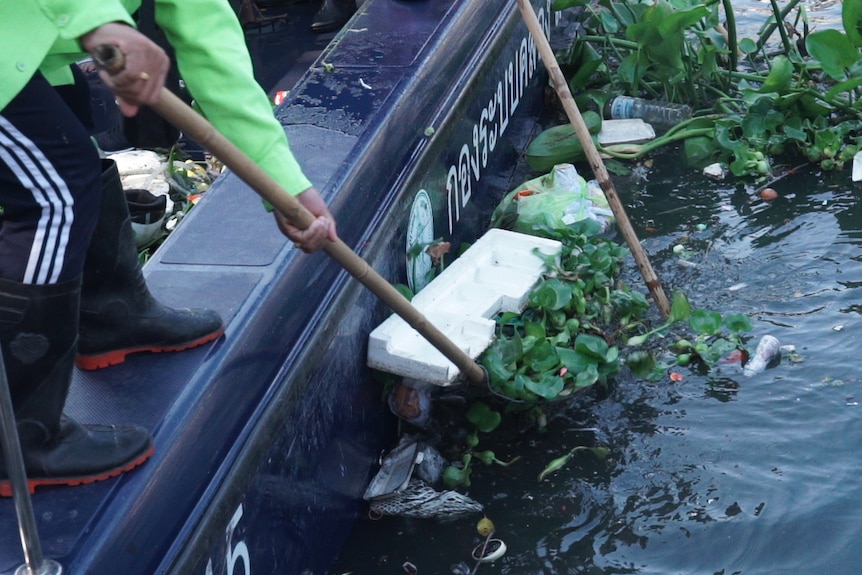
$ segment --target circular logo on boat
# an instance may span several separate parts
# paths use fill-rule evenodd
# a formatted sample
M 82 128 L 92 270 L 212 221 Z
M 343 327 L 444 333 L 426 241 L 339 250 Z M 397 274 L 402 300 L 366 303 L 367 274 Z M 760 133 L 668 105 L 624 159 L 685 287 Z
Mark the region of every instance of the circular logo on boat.
M 406 234 L 407 266 L 408 285 L 414 294 L 423 288 L 429 282 L 432 262 L 425 249 L 434 241 L 433 211 L 428 193 L 423 189 L 416 194 L 412 205 Z

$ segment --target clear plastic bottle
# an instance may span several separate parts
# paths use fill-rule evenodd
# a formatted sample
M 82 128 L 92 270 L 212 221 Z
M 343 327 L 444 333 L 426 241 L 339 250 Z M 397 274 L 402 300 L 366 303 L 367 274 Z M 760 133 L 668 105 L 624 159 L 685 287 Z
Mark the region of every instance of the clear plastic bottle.
M 655 126 L 669 128 L 691 117 L 692 111 L 690 106 L 683 104 L 677 104 L 660 101 L 656 101 L 626 96 L 618 96 L 609 101 L 606 110 L 607 115 L 612 119 L 620 119 L 641 118 L 646 122 Z
M 764 335 L 759 342 L 754 355 L 744 366 L 743 372 L 745 376 L 749 377 L 761 372 L 780 361 L 780 351 L 781 347 L 778 339 L 770 335 Z

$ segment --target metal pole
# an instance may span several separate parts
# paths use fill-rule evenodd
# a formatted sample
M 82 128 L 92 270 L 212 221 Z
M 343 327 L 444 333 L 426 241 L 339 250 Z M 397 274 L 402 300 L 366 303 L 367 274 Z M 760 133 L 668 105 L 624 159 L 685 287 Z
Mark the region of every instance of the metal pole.
M 19 524 L 19 532 L 26 563 L 16 569 L 15 575 L 60 575 L 63 569 L 56 561 L 43 559 L 41 546 L 38 536 L 32 504 L 30 497 L 11 396 L 2 355 L 0 350 L 0 431 L 0 437 L 7 474 L 11 484 L 14 502 Z

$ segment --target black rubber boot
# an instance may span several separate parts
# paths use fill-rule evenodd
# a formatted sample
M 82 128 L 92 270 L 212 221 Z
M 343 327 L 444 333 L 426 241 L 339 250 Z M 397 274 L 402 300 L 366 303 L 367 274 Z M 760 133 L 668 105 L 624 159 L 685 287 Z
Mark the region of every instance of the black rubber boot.
M 142 463 L 154 452 L 153 442 L 148 430 L 138 426 L 82 425 L 62 414 L 71 381 L 76 349 L 80 279 L 53 285 L 31 285 L 0 279 L 0 341 L 10 389 L 30 492 L 40 485 L 79 485 L 113 477 Z M 5 463 L 0 456 L 0 496 L 12 496 Z
M 208 309 L 170 308 L 157 301 L 148 290 L 138 257 L 127 204 L 115 163 L 110 160 L 103 160 L 102 188 L 103 194 L 100 216 L 86 257 L 81 298 L 80 337 L 78 348 L 77 366 L 83 369 L 97 369 L 122 363 L 128 354 L 143 351 L 155 352 L 178 351 L 202 345 L 219 337 L 224 331 L 224 325 L 218 313 Z
M 311 30 L 317 33 L 322 33 L 334 31 L 340 29 L 350 18 L 356 11 L 356 4 L 355 0 L 324 0 L 323 4 L 314 17 L 311 26 Z

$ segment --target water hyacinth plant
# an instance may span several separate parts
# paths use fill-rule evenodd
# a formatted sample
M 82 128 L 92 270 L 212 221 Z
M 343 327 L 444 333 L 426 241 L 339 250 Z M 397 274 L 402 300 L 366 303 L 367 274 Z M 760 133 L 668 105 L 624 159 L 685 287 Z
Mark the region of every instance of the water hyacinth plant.
M 771 0 L 772 14 L 755 38 L 738 38 L 731 0 L 696 2 L 689 0 L 599 0 L 555 0 L 554 9 L 584 6 L 584 33 L 560 61 L 581 110 L 602 110 L 613 95 L 628 95 L 691 105 L 696 116 L 643 146 L 599 147 L 600 151 L 621 159 L 635 159 L 671 142 L 684 142 L 685 155 L 692 165 L 701 166 L 714 161 L 724 162 L 735 176 L 761 180 L 771 175 L 776 161 L 797 165 L 800 160 L 817 163 L 825 169 L 840 168 L 855 156 L 862 142 L 862 104 L 859 89 L 862 79 L 862 2 L 843 2 L 842 9 L 843 30 L 810 30 L 804 4 L 792 0 L 783 7 Z M 552 138 L 541 134 L 532 147 L 533 156 L 548 155 L 548 145 L 562 153 L 569 144 L 557 134 Z M 555 156 L 552 161 L 580 161 L 575 153 L 567 157 Z
M 622 327 L 640 318 L 649 307 L 642 293 L 615 284 L 628 249 L 608 239 L 595 235 L 599 224 L 590 219 L 560 230 L 545 229 L 543 234 L 560 240 L 564 246 L 558 267 L 552 258 L 546 258 L 547 275 L 531 292 L 528 305 L 522 313 L 504 313 L 497 318 L 497 338 L 479 359 L 489 374 L 490 384 L 495 393 L 516 401 L 547 401 L 566 397 L 579 390 L 604 382 L 619 370 L 619 348 L 615 343 L 616 335 Z

